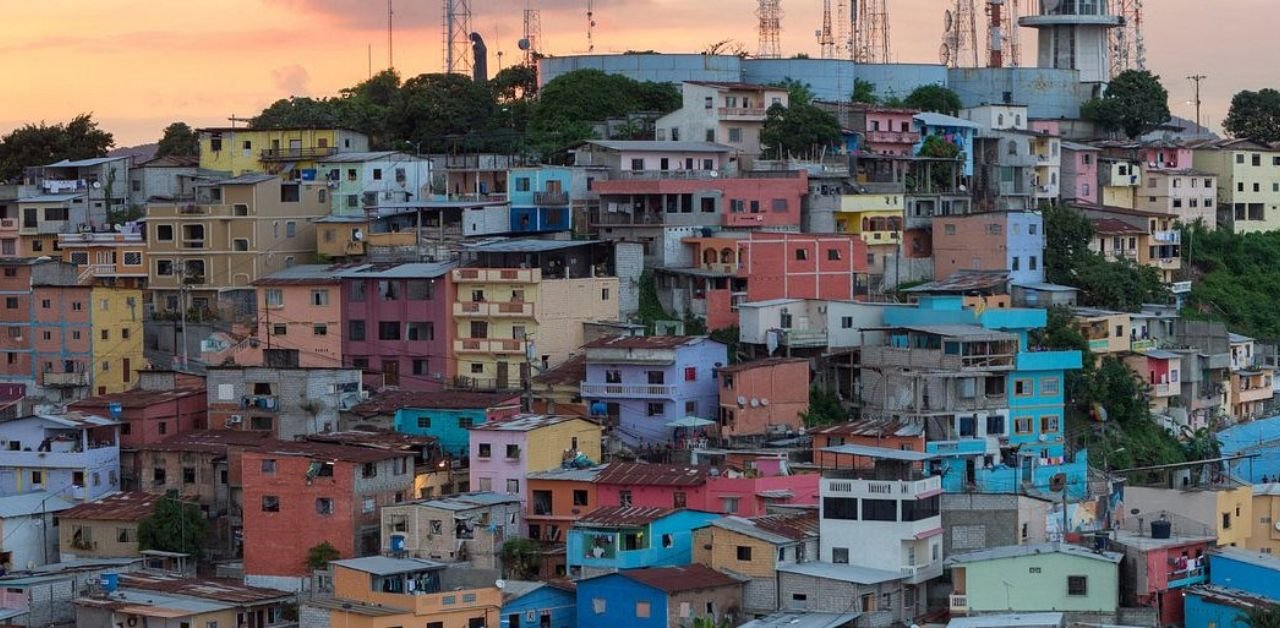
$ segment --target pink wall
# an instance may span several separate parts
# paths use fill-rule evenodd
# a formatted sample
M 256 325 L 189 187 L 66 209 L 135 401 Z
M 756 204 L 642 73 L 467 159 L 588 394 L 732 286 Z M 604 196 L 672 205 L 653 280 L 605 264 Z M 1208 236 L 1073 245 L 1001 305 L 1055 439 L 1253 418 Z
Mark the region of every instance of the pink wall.
M 750 302 L 782 298 L 798 298 L 848 300 L 853 298 L 853 274 L 866 272 L 866 244 L 857 235 L 817 234 L 752 233 L 750 239 L 739 244 L 739 277 L 749 277 L 747 298 Z
M 469 458 L 470 491 L 481 491 L 481 478 L 487 478 L 491 484 L 489 490 L 501 494 L 510 494 L 518 496 L 522 502 L 526 500 L 525 479 L 527 454 L 515 460 L 506 458 L 506 446 L 512 444 L 519 446 L 522 452 L 526 451 L 526 432 L 474 429 L 470 431 Z M 489 443 L 491 455 L 486 459 L 479 456 L 480 444 Z M 512 492 L 507 491 L 507 482 L 511 478 L 519 481 L 519 490 Z
M 723 497 L 738 497 L 738 510 L 735 514 L 746 517 L 767 514 L 766 510 L 768 503 L 817 504 L 820 476 L 816 474 L 801 475 L 748 478 L 708 478 L 706 484 L 700 486 L 682 487 L 598 484 L 596 489 L 599 507 L 620 506 L 619 491 L 627 490 L 631 491 L 631 505 L 639 507 L 674 508 L 673 493 L 680 491 L 686 493 L 686 508 L 717 513 L 724 511 Z M 756 494 L 765 490 L 789 490 L 793 494 L 791 498 L 767 501 Z
M 619 493 L 625 490 L 631 492 L 631 505 L 641 507 L 651 507 L 674 508 L 673 493 L 683 491 L 686 495 L 686 507 L 698 510 L 705 510 L 707 485 L 673 487 L 669 486 L 597 484 L 597 503 L 599 507 L 621 506 Z
M 121 415 L 121 421 L 129 425 L 128 434 L 121 430 L 120 443 L 123 448 L 135 448 L 154 443 L 171 436 L 199 429 L 207 429 L 207 401 L 206 392 L 202 387 L 180 395 L 170 392 L 135 391 L 91 398 L 72 404 L 69 408 L 107 415 L 109 403 L 127 395 L 153 395 L 157 397 L 169 397 L 164 400 L 132 408 L 126 403 Z M 163 435 L 160 430 L 161 421 L 166 425 Z
M 264 342 L 256 349 L 247 349 L 243 358 L 237 357 L 238 361 L 245 364 L 259 364 L 266 340 L 270 334 L 272 347 L 279 349 L 298 349 L 300 367 L 333 367 L 342 366 L 341 340 L 344 334 L 342 327 L 342 286 L 335 280 L 330 283 L 279 285 L 258 285 L 257 292 L 259 317 L 257 335 Z M 281 305 L 267 308 L 266 293 L 268 289 L 281 291 L 283 301 Z M 328 305 L 318 306 L 312 304 L 312 290 L 325 290 L 328 294 Z M 326 325 L 325 335 L 317 335 L 314 328 L 316 324 Z M 273 328 L 285 325 L 286 335 L 275 335 Z
M 745 228 L 786 226 L 799 227 L 801 223 L 801 201 L 808 190 L 807 175 L 804 171 L 798 171 L 796 176 L 789 178 L 771 178 L 729 179 L 723 180 L 724 206 L 722 215 L 724 226 Z M 743 201 L 744 209 L 740 214 L 731 211 L 732 201 Z M 772 203 L 776 200 L 786 201 L 786 210 L 775 210 Z M 751 202 L 759 203 L 758 213 L 751 213 Z
M 731 411 L 733 420 L 730 425 L 722 425 L 720 430 L 721 436 L 733 436 L 765 434 L 770 425 L 784 425 L 798 428 L 803 424 L 798 414 L 808 409 L 810 378 L 808 360 L 797 359 L 782 361 L 766 360 L 759 366 L 752 368 L 736 368 L 722 374 L 720 392 L 720 403 L 723 419 Z M 769 404 L 754 407 L 749 403 L 753 399 L 767 399 Z M 740 406 L 737 402 L 738 397 L 744 397 L 749 401 Z M 731 380 L 732 386 L 727 385 Z
M 1150 168 L 1151 164 L 1155 164 L 1155 168 L 1169 170 L 1189 169 L 1193 167 L 1193 152 L 1190 148 L 1176 147 L 1157 147 L 1153 146 L 1140 149 L 1140 156 L 1143 168 Z

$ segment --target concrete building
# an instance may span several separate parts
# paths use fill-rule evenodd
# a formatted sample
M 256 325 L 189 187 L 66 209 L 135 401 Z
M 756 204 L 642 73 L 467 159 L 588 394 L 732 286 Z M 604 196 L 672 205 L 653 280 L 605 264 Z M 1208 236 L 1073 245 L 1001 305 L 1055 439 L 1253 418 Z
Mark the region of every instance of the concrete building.
M 495 585 L 493 572 L 483 570 L 451 569 L 442 564 L 419 559 L 402 559 L 377 556 L 332 561 L 329 566 L 332 590 L 325 596 L 310 599 L 300 607 L 300 624 L 308 626 L 345 626 L 349 628 L 378 628 L 438 623 L 443 626 L 499 626 L 504 591 Z
M 4 307 L 0 312 L 0 324 L 6 331 L 0 344 L 6 357 L 0 367 L 0 388 L 4 398 L 41 397 L 51 402 L 75 400 L 91 394 L 96 369 L 94 349 L 92 288 L 79 282 L 77 267 L 71 264 L 40 258 L 9 258 L 0 261 L 3 272 L 0 288 L 5 294 Z
M 120 231 L 101 233 L 59 233 L 53 249 L 66 252 L 56 257 L 80 266 L 80 281 L 101 286 L 139 288 L 145 287 L 149 264 L 146 245 L 140 225 L 131 224 L 121 227 Z
M 744 584 L 743 609 L 749 613 L 758 614 L 776 611 L 778 607 L 777 566 L 818 560 L 818 520 L 811 513 L 793 514 L 766 515 L 750 518 L 731 516 L 714 520 L 708 525 L 694 531 L 693 546 L 693 562 L 724 572 L 733 573 L 748 578 Z
M 413 488 L 413 456 L 404 452 L 315 443 L 280 442 L 242 452 L 240 473 L 243 486 L 243 548 L 245 584 L 297 591 L 309 574 L 305 561 L 309 548 L 327 541 L 343 556 L 366 556 L 378 553 L 381 546 L 379 508 L 407 500 Z
M 364 217 L 368 209 L 387 203 L 402 203 L 427 198 L 431 191 L 432 175 L 429 160 L 398 151 L 342 151 L 316 157 L 314 177 L 319 181 L 323 181 L 329 191 L 330 213 L 335 216 L 351 216 Z
M 577 583 L 578 601 L 577 621 L 579 626 L 630 626 L 641 628 L 687 625 L 696 619 L 705 619 L 715 625 L 726 619 L 731 621 L 740 615 L 743 583 L 736 578 L 701 565 L 691 565 L 622 571 L 584 580 Z
M 16 200 L 14 218 L 21 218 L 21 223 L 15 225 L 21 242 L 17 251 L 6 253 L 10 255 L 38 256 L 56 254 L 58 234 L 74 234 L 106 230 L 108 213 L 125 209 L 127 204 L 130 157 L 101 157 L 79 160 L 66 160 L 25 170 L 23 181 L 27 194 Z
M 1044 252 L 1045 238 L 1042 215 L 1037 211 L 1010 211 L 934 218 L 933 238 L 934 264 L 934 278 L 944 279 L 961 270 L 1007 271 L 1012 282 L 1021 284 L 1042 283 L 1044 279 Z
M 1144 187 L 1138 190 L 1135 205 L 1136 209 L 1175 216 L 1179 223 L 1190 226 L 1198 222 L 1210 230 L 1217 226 L 1218 179 L 1214 173 L 1187 168 L 1176 170 L 1146 169 Z
M 249 586 L 224 579 L 191 578 L 159 571 L 148 570 L 119 575 L 115 591 L 86 595 L 75 600 L 76 625 L 88 628 L 110 628 L 121 624 L 150 625 L 229 626 L 239 623 L 286 628 L 300 625 L 289 614 L 294 597 L 281 591 Z
M 508 174 L 508 198 L 511 204 L 510 232 L 515 235 L 562 232 L 573 230 L 580 231 L 591 208 L 598 208 L 599 196 L 594 187 L 594 181 L 607 177 L 608 173 L 604 168 L 541 165 L 537 167 L 512 168 Z
M 1252 485 L 1239 483 L 1229 479 L 1217 484 L 1190 483 L 1180 488 L 1167 488 L 1159 486 L 1125 486 L 1125 508 L 1138 510 L 1146 522 L 1168 517 L 1173 523 L 1173 533 L 1185 536 L 1207 536 L 1216 538 L 1218 547 L 1246 546 L 1252 532 L 1254 517 L 1252 511 L 1253 504 Z
M 818 500 L 818 475 L 810 473 L 794 473 L 784 457 L 767 454 L 735 461 L 739 469 L 723 469 L 697 464 L 688 466 L 662 464 L 614 462 L 602 471 L 595 480 L 598 501 L 602 506 L 684 508 L 749 517 L 766 514 L 775 506 L 816 504 Z
M 563 544 L 568 528 L 582 516 L 599 508 L 595 479 L 608 465 L 599 465 L 587 468 L 561 468 L 527 474 L 528 502 L 525 518 L 528 525 L 527 537 L 550 544 Z
M 189 156 L 168 155 L 157 157 L 135 163 L 129 171 L 129 185 L 128 204 L 134 208 L 145 208 L 148 203 L 194 197 L 195 187 L 198 183 L 205 183 L 224 176 L 216 173 L 199 169 L 199 157 L 195 155 Z
M 749 158 L 761 154 L 760 134 L 769 108 L 776 104 L 785 107 L 789 104 L 787 89 L 738 82 L 687 81 L 681 84 L 682 100 L 681 108 L 658 119 L 655 124 L 656 139 L 660 141 L 700 141 L 721 143 L 732 148 L 741 155 Z
M 809 411 L 809 360 L 797 358 L 772 358 L 758 361 L 745 362 L 723 367 L 718 372 L 720 381 L 718 422 L 720 437 L 731 438 L 793 432 L 803 427 L 802 413 Z
M 781 610 L 793 612 L 824 613 L 859 613 L 859 619 L 870 625 L 882 626 L 900 622 L 908 624 L 924 613 L 926 599 L 916 594 L 914 588 L 903 586 L 900 573 L 888 570 L 825 562 L 811 561 L 778 566 L 778 587 Z
M 0 604 L 7 621 L 13 624 L 32 626 L 75 625 L 77 610 L 75 603 L 81 592 L 98 582 L 104 573 L 124 574 L 142 569 L 142 559 L 95 559 L 37 567 L 33 570 L 0 576 L 4 589 Z
M 505 539 L 519 537 L 523 529 L 521 497 L 488 492 L 466 493 L 412 503 L 388 505 L 380 509 L 382 533 L 381 552 L 385 555 L 426 559 L 444 563 L 468 563 L 477 568 L 504 571 L 502 552 Z
M 348 368 L 254 367 L 227 366 L 207 368 L 208 423 L 211 429 L 266 431 L 281 439 L 288 440 L 304 435 L 335 430 L 339 427 L 339 412 L 353 407 L 360 401 L 362 389 L 360 371 Z
M 1067 204 L 1076 203 L 1088 205 L 1099 205 L 1099 173 L 1098 169 L 1101 150 L 1089 145 L 1063 141 L 1062 146 L 1062 167 L 1060 193 L 1062 202 Z
M 461 459 L 467 456 L 470 439 L 468 429 L 491 421 L 506 419 L 519 413 L 519 396 L 512 393 L 485 393 L 462 391 L 388 391 L 375 394 L 345 413 L 348 418 L 343 421 L 361 429 L 392 429 L 400 433 L 433 438 L 444 455 Z
M 527 500 L 526 477 L 528 473 L 555 469 L 566 463 L 582 458 L 592 461 L 600 461 L 602 448 L 602 429 L 597 423 L 578 417 L 539 415 L 516 415 L 505 420 L 489 422 L 471 427 L 469 448 L 470 486 L 474 491 L 489 491 L 517 497 L 522 503 Z
M 1223 626 L 1247 622 L 1248 611 L 1275 606 L 1280 602 L 1280 589 L 1277 578 L 1280 573 L 1280 558 L 1233 548 L 1224 548 L 1208 555 L 1209 563 L 1208 582 L 1185 590 L 1185 623 L 1189 626 Z
M 119 423 L 112 419 L 75 412 L 59 415 L 35 415 L 6 420 L 0 423 L 0 430 L 5 436 L 5 453 L 0 458 L 0 497 L 42 491 L 72 502 L 89 501 L 118 490 L 120 481 Z
M 239 364 L 252 365 L 263 364 L 263 349 L 297 350 L 300 367 L 338 367 L 343 365 L 342 344 L 343 333 L 342 316 L 343 293 L 337 267 L 319 264 L 300 264 L 254 280 L 258 316 L 256 335 L 233 347 L 227 356 Z M 206 359 L 207 363 L 217 364 L 223 361 Z
M 948 558 L 953 587 L 949 605 L 953 615 L 979 615 L 1000 612 L 1028 612 L 1055 611 L 1114 615 L 1119 608 L 1119 565 L 1123 557 L 1120 553 L 1101 552 L 1062 543 L 1012 546 L 955 555 Z
M 1280 227 L 1280 153 L 1274 148 L 1245 139 L 1191 141 L 1188 145 L 1194 152 L 1192 163 L 1195 170 L 1211 173 L 1217 176 L 1218 226 L 1240 233 L 1275 230 Z
M 1052 516 L 1053 501 L 1029 495 L 965 493 L 961 494 L 943 494 L 942 499 L 943 550 L 945 556 L 1006 546 L 1039 544 L 1047 542 L 1047 519 Z
M 257 129 L 256 128 L 198 128 L 200 161 L 199 168 L 210 171 L 223 172 L 235 177 L 251 173 L 264 173 L 279 174 L 290 180 L 318 180 L 316 165 L 319 160 L 347 152 L 367 152 L 369 148 L 368 136 L 350 130 L 334 128 L 285 128 Z
M 1184 623 L 1184 596 L 1187 588 L 1208 581 L 1208 552 L 1216 543 L 1212 537 L 1195 537 L 1173 536 L 1158 539 L 1153 525 L 1152 530 L 1136 532 L 1116 531 L 1109 545 L 1124 556 L 1121 565 L 1121 604 L 1130 607 L 1155 607 L 1160 625 L 1180 625 Z
M 91 502 L 81 503 L 59 513 L 57 541 L 60 560 L 65 562 L 88 558 L 141 557 L 138 533 L 139 523 L 154 513 L 155 506 L 162 497 L 158 495 L 134 492 L 110 493 Z
M 1274 523 L 1280 521 L 1280 481 L 1253 485 L 1253 502 L 1252 507 L 1254 516 L 1251 520 L 1253 529 L 1246 542 L 1246 547 L 1250 550 L 1266 554 L 1280 554 L 1280 528 Z
M 1095 85 L 1098 90 L 1111 76 L 1110 53 L 1110 29 L 1122 26 L 1125 18 L 1112 13 L 1107 2 L 1071 2 L 1058 4 L 1042 4 L 1040 10 L 1019 19 L 1019 26 L 1038 29 L 1038 67 L 1079 71 L 1079 82 Z
M 58 550 L 59 540 L 56 532 L 59 528 L 56 517 L 73 507 L 72 503 L 54 493 L 39 490 L 28 493 L 13 494 L 0 498 L 0 557 L 0 565 L 6 572 L 23 570 L 60 561 Z

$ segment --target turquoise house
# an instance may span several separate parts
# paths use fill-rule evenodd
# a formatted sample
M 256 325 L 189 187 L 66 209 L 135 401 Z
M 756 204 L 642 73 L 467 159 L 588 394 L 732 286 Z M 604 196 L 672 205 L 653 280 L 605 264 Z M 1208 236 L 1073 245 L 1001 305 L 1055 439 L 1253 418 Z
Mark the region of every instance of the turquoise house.
M 933 112 L 921 112 L 914 117 L 913 127 L 920 135 L 920 141 L 914 146 L 913 153 L 918 154 L 926 137 L 933 135 L 939 136 L 959 147 L 964 161 L 963 175 L 967 177 L 973 176 L 974 162 L 974 137 L 981 126 L 971 121 Z
M 1119 568 L 1122 557 L 1119 553 L 1094 551 L 1084 547 L 1061 543 L 1009 546 L 951 556 L 947 561 L 953 586 L 949 604 L 952 615 L 1009 612 L 1023 613 L 1059 611 L 1070 612 L 1115 613 L 1119 607 Z
M 538 167 L 512 168 L 508 174 L 508 198 L 511 208 L 510 233 L 521 234 L 567 231 L 572 228 L 571 196 L 574 180 L 574 169 L 562 166 L 542 166 Z
M 389 421 L 395 431 L 410 435 L 431 437 L 437 440 L 442 453 L 457 457 L 466 457 L 469 451 L 469 427 L 513 416 L 520 411 L 519 394 L 503 393 L 484 393 L 460 391 L 389 391 L 379 394 L 353 408 L 350 412 L 376 426 L 383 421 Z
M 566 547 L 566 561 L 570 574 L 586 577 L 628 569 L 689 565 L 692 561 L 692 546 L 693 530 L 721 517 L 717 514 L 684 509 L 673 510 L 654 507 L 621 506 L 598 509 L 580 518 L 568 533 Z

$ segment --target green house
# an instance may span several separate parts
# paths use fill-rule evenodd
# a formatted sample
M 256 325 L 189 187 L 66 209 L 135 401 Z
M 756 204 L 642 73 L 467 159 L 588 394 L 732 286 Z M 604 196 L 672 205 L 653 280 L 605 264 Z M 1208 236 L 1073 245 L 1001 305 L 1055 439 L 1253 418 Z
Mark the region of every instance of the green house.
M 1123 555 L 1116 553 L 1094 551 L 1088 548 L 1062 543 L 1048 543 L 1032 545 L 1009 546 L 951 556 L 947 562 L 952 574 L 953 590 L 949 603 L 953 614 L 980 614 L 998 612 L 1045 612 L 1049 611 L 1114 613 L 1119 605 L 1119 564 Z

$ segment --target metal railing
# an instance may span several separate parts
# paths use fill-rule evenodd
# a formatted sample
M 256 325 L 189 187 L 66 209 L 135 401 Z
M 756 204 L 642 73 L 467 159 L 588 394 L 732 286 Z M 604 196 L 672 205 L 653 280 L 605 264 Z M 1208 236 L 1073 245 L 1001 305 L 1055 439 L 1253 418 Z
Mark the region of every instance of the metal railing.
M 333 155 L 337 153 L 337 149 L 332 147 L 289 147 L 287 148 L 279 148 L 265 149 L 260 152 L 260 159 L 267 160 L 312 159 L 325 157 Z

